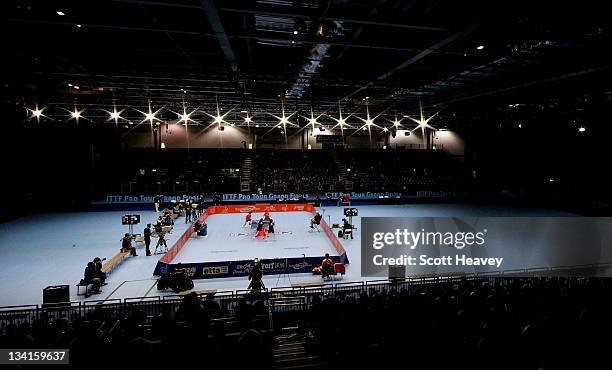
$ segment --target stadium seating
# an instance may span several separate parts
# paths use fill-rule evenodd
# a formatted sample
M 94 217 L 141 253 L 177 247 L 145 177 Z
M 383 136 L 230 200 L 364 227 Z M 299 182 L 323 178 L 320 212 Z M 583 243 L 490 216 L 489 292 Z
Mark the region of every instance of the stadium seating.
M 9 311 L 1 314 L 0 343 L 20 343 L 21 348 L 71 348 L 71 364 L 90 362 L 91 348 L 117 354 L 117 361 L 136 358 L 143 363 L 181 363 L 185 356 L 203 359 L 208 365 L 231 362 L 243 366 L 255 360 L 259 368 L 270 368 L 290 362 L 283 353 L 293 347 L 300 348 L 300 367 L 312 360 L 320 365 L 313 368 L 330 368 L 377 364 L 382 367 L 399 361 L 420 363 L 414 356 L 427 359 L 427 368 L 480 369 L 498 369 L 591 368 L 606 358 L 608 341 L 600 335 L 612 328 L 611 280 L 604 278 L 483 278 L 473 279 L 442 279 L 431 282 L 424 280 L 405 285 L 389 283 L 378 288 L 374 285 L 365 289 L 349 290 L 310 286 L 301 289 L 295 305 L 281 305 L 277 310 L 267 304 L 272 300 L 264 297 L 217 299 L 211 293 L 200 299 L 195 293 L 167 301 L 131 303 L 121 310 L 111 304 L 94 306 L 87 316 L 69 315 L 69 311 L 47 312 L 32 322 L 15 325 L 25 315 L 20 310 L 8 320 Z M 288 328 L 293 328 L 295 334 L 287 335 Z
M 173 149 L 162 152 L 140 149 L 125 150 L 122 155 L 122 160 L 112 162 L 121 166 L 119 172 L 114 168 L 106 175 L 99 174 L 96 191 L 101 195 L 114 192 L 138 194 L 198 194 L 204 192 L 218 192 L 237 193 L 242 191 L 283 194 L 292 193 L 325 194 L 329 192 L 348 191 L 369 192 L 429 190 L 461 190 L 467 180 L 466 171 L 461 162 L 441 151 L 395 149 L 391 150 L 374 150 L 348 149 L 336 151 L 324 150 L 289 150 L 195 149 L 188 151 L 181 149 Z M 105 166 L 99 165 L 99 171 L 103 173 Z M 241 183 L 246 181 L 248 188 L 241 187 Z

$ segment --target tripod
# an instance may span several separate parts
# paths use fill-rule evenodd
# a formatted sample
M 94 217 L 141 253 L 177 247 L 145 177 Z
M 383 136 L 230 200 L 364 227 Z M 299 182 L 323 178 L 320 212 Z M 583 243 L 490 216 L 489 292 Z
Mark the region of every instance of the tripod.
M 278 287 L 281 277 L 287 277 L 285 278 L 289 281 L 289 285 L 293 284 L 291 282 L 290 275 L 287 271 L 288 265 L 288 261 L 289 260 L 285 259 L 285 272 L 280 274 L 278 274 L 277 282 L 276 283 L 276 287 Z M 284 278 L 283 279 L 284 281 Z
M 155 249 L 154 254 L 157 254 L 158 248 L 160 249 L 160 252 L 167 252 L 168 250 L 167 244 L 165 239 L 164 237 L 164 233 L 162 232 L 163 233 L 159 233 L 159 238 L 156 245 Z M 164 248 L 162 251 L 162 244 Z

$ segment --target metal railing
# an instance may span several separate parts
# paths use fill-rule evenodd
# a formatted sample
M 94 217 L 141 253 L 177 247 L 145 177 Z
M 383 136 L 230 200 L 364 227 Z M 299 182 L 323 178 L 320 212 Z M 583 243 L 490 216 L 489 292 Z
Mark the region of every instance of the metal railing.
M 222 315 L 233 316 L 242 301 L 262 301 L 273 313 L 292 311 L 301 311 L 309 308 L 315 297 L 349 297 L 358 298 L 362 293 L 370 294 L 380 292 L 398 292 L 402 290 L 410 290 L 443 284 L 453 284 L 466 281 L 498 283 L 502 281 L 536 277 L 547 279 L 558 275 L 560 271 L 567 272 L 566 276 L 579 276 L 585 270 L 604 269 L 612 268 L 612 263 L 596 264 L 504 270 L 469 274 L 451 273 L 447 275 L 436 275 L 352 282 L 323 282 L 314 286 L 306 285 L 297 285 L 285 287 L 278 287 L 255 292 L 245 290 L 231 291 L 206 292 L 196 293 L 202 299 L 212 299 L 217 303 Z M 103 319 L 126 317 L 137 314 L 148 320 L 167 311 L 174 312 L 179 308 L 185 295 L 167 295 L 148 297 L 133 297 L 121 299 L 57 303 L 50 305 L 28 305 L 0 307 L 0 333 L 9 325 L 31 325 L 36 319 L 48 322 L 62 318 Z

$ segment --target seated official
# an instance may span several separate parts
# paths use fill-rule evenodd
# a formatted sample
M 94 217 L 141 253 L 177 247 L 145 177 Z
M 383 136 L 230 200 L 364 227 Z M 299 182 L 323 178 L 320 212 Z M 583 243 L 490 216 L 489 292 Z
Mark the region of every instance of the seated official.
M 348 229 L 351 237 L 351 239 L 353 239 L 352 228 L 353 230 L 353 225 L 350 224 L 347 219 L 342 219 L 343 223 L 342 230 L 343 230 L 343 234 L 346 234 Z
M 199 220 L 196 220 L 193 226 L 194 232 L 197 234 L 201 231 L 202 225 Z
M 132 235 L 129 233 L 125 233 L 125 234 L 122 240 L 122 245 L 121 252 L 126 253 L 124 252 L 129 252 L 133 256 L 137 256 L 136 252 L 136 248 L 132 246 Z
M 320 225 L 321 219 L 322 219 L 322 215 L 318 212 L 316 212 L 314 217 L 311 219 L 310 224 L 310 228 L 314 228 L 314 225 Z
M 330 258 L 329 253 L 326 253 L 321 265 L 320 269 L 322 277 L 324 278 L 326 277 L 334 274 L 334 263 L 332 259 Z

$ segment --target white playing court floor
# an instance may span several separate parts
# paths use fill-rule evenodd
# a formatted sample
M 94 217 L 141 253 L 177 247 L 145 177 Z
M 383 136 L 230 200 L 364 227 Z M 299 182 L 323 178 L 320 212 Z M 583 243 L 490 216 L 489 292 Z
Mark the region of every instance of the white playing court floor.
M 121 214 L 141 214 L 142 224 L 134 229 L 141 233 L 145 223 L 155 221 L 158 215 L 153 211 L 125 209 L 115 211 L 41 214 L 21 218 L 0 224 L 0 233 L 3 237 L 0 247 L 0 306 L 38 304 L 42 303 L 42 289 L 48 285 L 69 284 L 71 301 L 85 301 L 84 296 L 77 296 L 75 284 L 82 278 L 85 265 L 96 256 L 110 258 L 119 251 L 121 237 L 128 227 L 121 225 Z M 208 221 L 208 237 L 190 241 L 173 262 L 195 260 L 202 263 L 209 258 L 216 259 L 285 256 L 317 255 L 336 252 L 323 233 L 308 233 L 310 213 L 273 214 L 278 232 L 278 241 L 256 241 L 229 235 L 249 231 L 248 227 L 243 229 L 244 215 L 214 215 Z M 515 206 L 492 206 L 455 203 L 457 204 L 428 204 L 373 206 L 359 206 L 359 217 L 354 218 L 355 225 L 360 225 L 360 217 L 485 216 L 567 216 L 571 214 L 546 209 Z M 155 290 L 157 278 L 152 274 L 162 254 L 146 257 L 143 246 L 138 246 L 139 257 L 129 257 L 110 275 L 101 294 L 91 296 L 87 300 L 106 300 L 172 294 Z M 373 280 L 361 276 L 360 233 L 358 229 L 353 240 L 339 240 L 346 250 L 350 263 L 347 267 L 344 281 Z M 246 289 L 249 283 L 246 277 L 195 280 L 195 289 L 239 290 Z M 267 287 L 286 286 L 292 283 L 321 281 L 321 277 L 310 274 L 292 274 L 290 278 L 272 275 L 263 277 Z M 329 223 L 339 223 L 343 216 L 341 207 L 325 207 L 324 219 Z M 170 247 L 188 226 L 180 217 L 173 233 L 166 237 Z M 534 257 L 533 266 L 540 266 L 541 261 Z M 290 230 L 293 234 L 279 234 Z M 151 248 L 156 247 L 154 238 Z
M 338 254 L 326 235 L 323 231 L 318 232 L 310 229 L 309 224 L 312 215 L 307 212 L 275 212 L 270 215 L 275 223 L 276 238 L 271 235 L 266 239 L 261 238 L 253 239 L 254 230 L 247 224 L 244 228 L 245 214 L 218 214 L 209 216 L 206 220 L 209 234 L 205 237 L 192 237 L 173 260 L 172 263 L 185 263 L 247 260 L 257 258 L 263 259 L 317 256 L 324 256 L 326 252 L 333 256 Z M 253 214 L 253 220 L 258 220 L 262 215 Z

